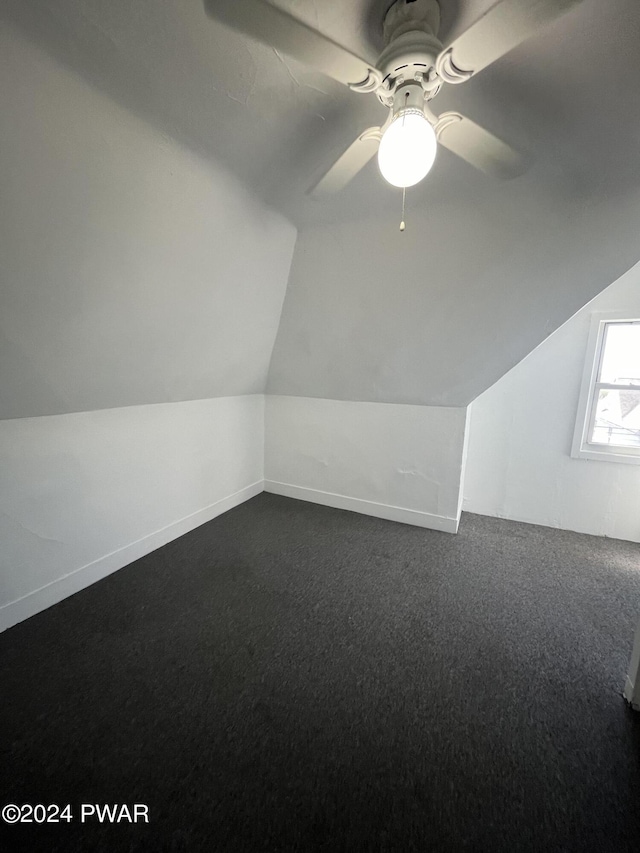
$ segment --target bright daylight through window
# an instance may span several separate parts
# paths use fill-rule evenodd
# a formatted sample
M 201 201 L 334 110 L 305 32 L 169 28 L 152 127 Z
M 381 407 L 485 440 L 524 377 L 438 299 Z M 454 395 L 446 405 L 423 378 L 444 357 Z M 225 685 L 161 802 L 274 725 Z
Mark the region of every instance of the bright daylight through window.
M 594 318 L 581 396 L 572 455 L 596 459 L 608 459 L 640 463 L 640 319 L 605 320 Z

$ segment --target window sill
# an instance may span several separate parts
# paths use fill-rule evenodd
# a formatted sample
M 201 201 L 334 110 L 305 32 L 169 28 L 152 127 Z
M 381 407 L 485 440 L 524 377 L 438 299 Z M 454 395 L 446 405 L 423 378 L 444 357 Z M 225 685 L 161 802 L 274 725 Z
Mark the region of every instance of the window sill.
M 571 454 L 572 458 L 595 461 L 616 462 L 626 464 L 640 465 L 640 454 L 633 451 L 629 452 L 627 448 L 622 447 L 608 448 L 597 448 L 593 446 L 585 446 L 572 450 Z

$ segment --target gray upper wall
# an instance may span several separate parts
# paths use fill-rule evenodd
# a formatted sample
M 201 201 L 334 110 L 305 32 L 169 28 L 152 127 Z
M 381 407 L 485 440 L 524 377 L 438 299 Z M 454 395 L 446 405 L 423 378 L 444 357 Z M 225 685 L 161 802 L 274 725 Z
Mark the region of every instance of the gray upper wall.
M 0 39 L 0 419 L 52 414 L 132 405 L 263 392 L 284 296 L 296 230 L 280 215 L 263 207 L 235 177 L 177 144 L 66 70 L 10 29 L 2 27 Z

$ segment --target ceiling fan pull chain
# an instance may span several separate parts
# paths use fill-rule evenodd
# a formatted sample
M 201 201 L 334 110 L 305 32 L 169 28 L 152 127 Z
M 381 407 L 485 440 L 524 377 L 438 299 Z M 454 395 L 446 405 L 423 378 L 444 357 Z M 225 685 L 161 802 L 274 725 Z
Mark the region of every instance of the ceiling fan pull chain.
M 406 227 L 405 220 L 405 205 L 406 191 L 406 187 L 403 188 L 402 205 L 402 217 L 399 230 L 404 233 Z

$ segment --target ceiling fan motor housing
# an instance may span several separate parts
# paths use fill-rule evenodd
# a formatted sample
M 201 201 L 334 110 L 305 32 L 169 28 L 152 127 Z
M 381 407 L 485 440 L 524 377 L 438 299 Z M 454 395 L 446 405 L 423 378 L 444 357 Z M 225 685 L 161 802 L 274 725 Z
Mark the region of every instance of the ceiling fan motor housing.
M 386 13 L 383 25 L 383 33 L 385 45 L 389 45 L 394 40 L 405 33 L 411 31 L 421 30 L 431 35 L 437 36 L 440 26 L 440 7 L 437 0 L 397 0 Z
M 383 29 L 386 46 L 377 63 L 377 68 L 382 72 L 387 91 L 382 90 L 379 94 L 379 99 L 389 107 L 394 101 L 398 86 L 413 81 L 420 83 L 426 99 L 430 99 L 436 95 L 440 88 L 440 81 L 435 72 L 436 60 L 442 50 L 442 45 L 437 36 L 440 24 L 440 8 L 437 0 L 397 0 L 385 16 Z

